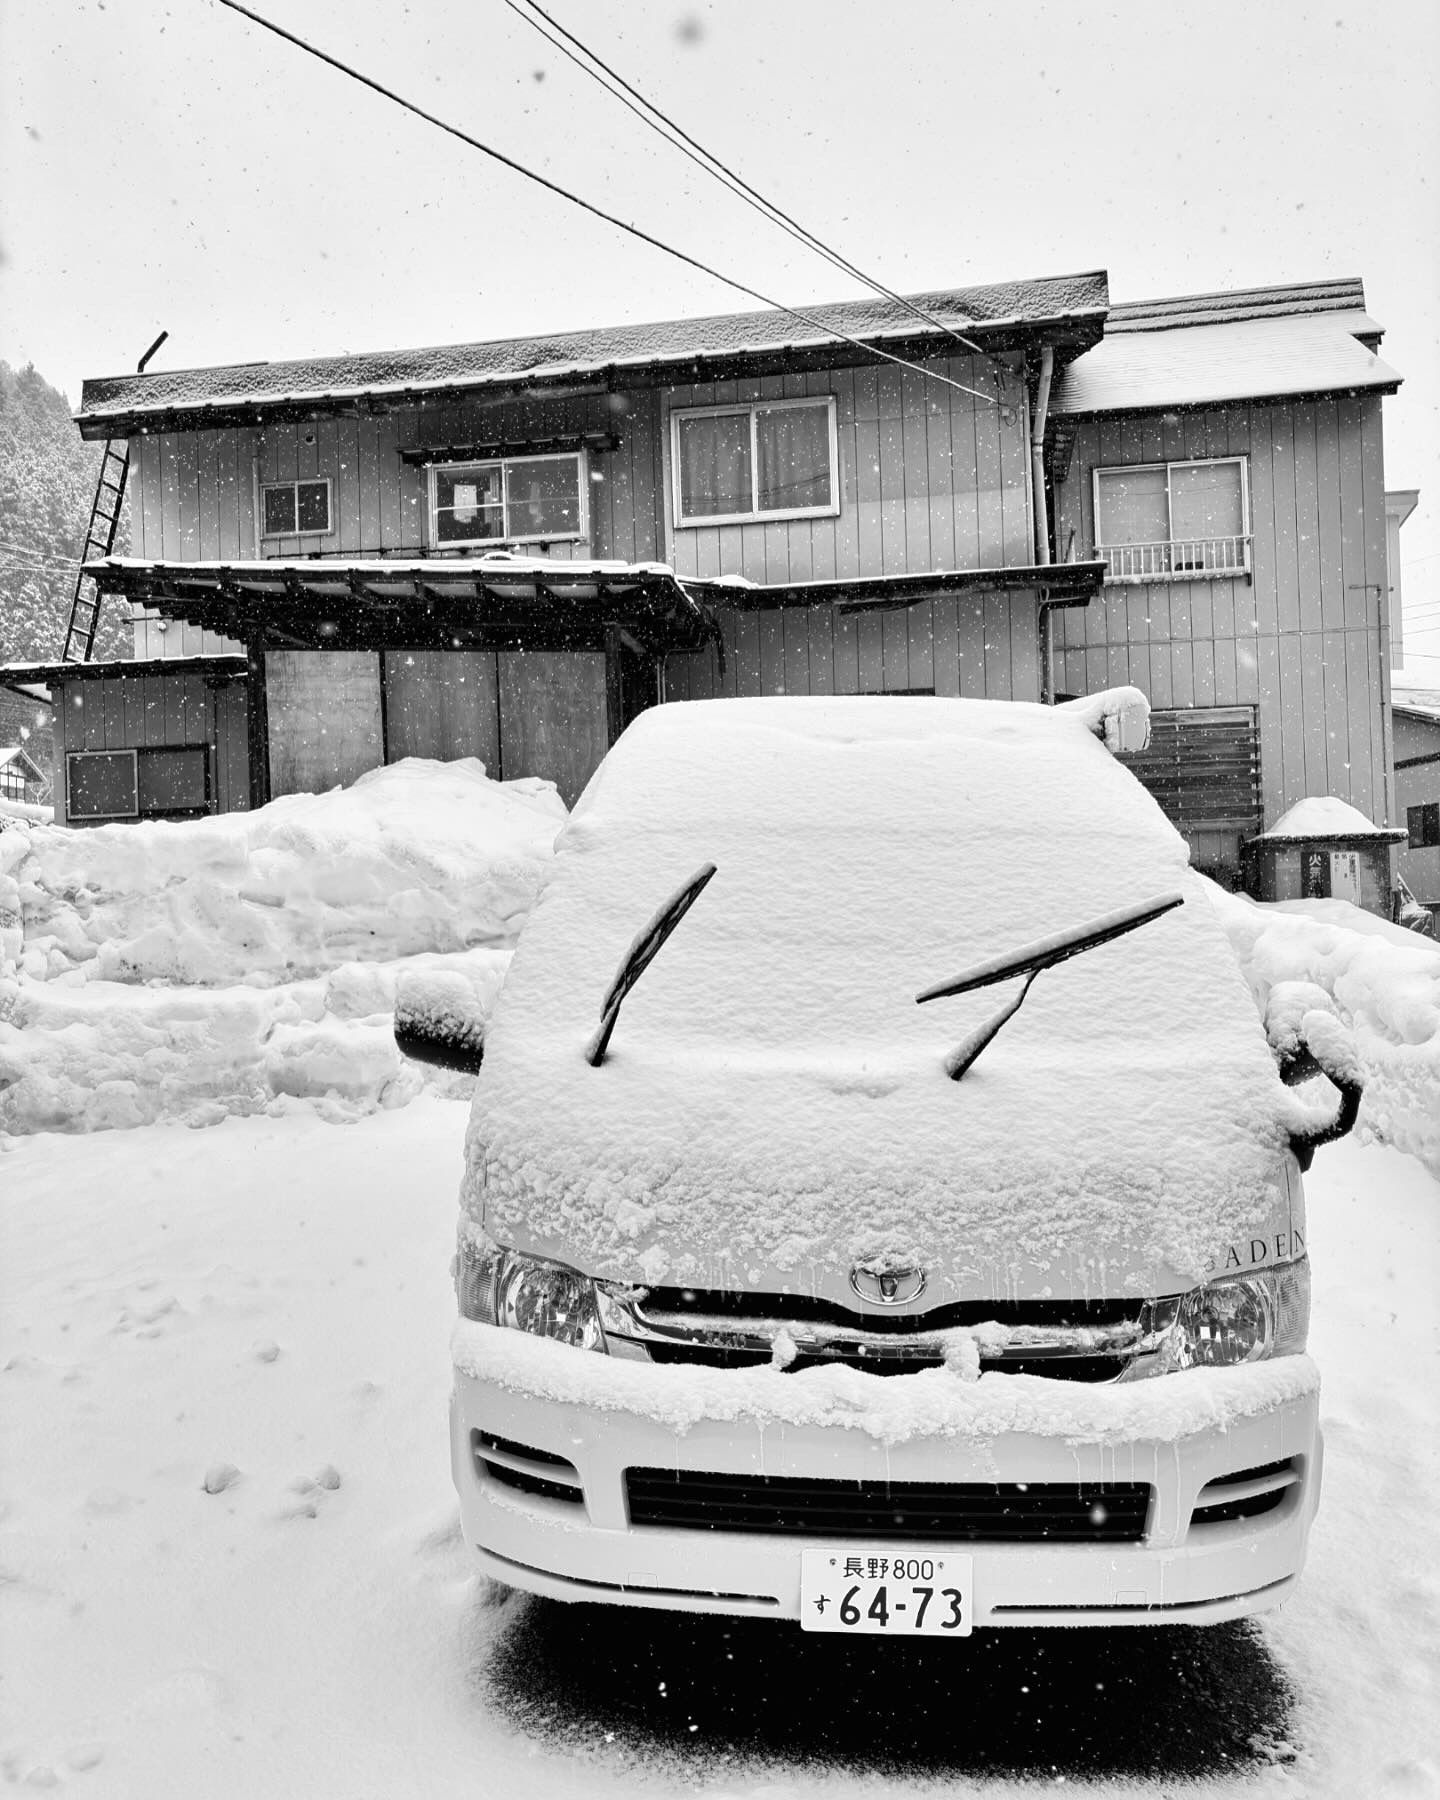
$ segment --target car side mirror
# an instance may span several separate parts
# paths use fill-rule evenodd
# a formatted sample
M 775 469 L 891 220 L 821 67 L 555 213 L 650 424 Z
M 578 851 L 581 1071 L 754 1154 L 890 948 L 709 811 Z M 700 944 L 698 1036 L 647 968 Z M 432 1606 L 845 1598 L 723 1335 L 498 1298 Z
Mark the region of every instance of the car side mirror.
M 398 1050 L 406 1057 L 460 1073 L 477 1074 L 483 1062 L 486 1013 L 467 977 L 451 969 L 407 973 L 401 977 L 397 990 L 393 1032 Z
M 1339 1090 L 1339 1106 L 1330 1122 L 1306 1132 L 1291 1134 L 1291 1147 L 1303 1172 L 1309 1169 L 1316 1149 L 1349 1133 L 1356 1123 L 1364 1084 L 1352 1033 L 1328 1007 L 1306 1004 L 1311 999 L 1329 1001 L 1323 990 L 1310 988 L 1310 984 L 1280 983 L 1272 990 L 1265 1017 L 1266 1032 L 1283 1082 L 1292 1086 L 1321 1073 Z

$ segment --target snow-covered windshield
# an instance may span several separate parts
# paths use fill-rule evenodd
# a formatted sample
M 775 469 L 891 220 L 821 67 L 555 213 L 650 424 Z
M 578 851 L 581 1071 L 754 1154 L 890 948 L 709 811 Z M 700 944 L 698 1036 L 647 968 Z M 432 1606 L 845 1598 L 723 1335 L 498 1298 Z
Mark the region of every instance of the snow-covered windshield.
M 907 698 L 695 702 L 645 713 L 610 754 L 558 842 L 554 871 L 527 925 L 486 1039 L 467 1190 L 472 1211 L 499 1235 L 625 1279 L 734 1283 L 817 1279 L 876 1249 L 906 1253 L 982 1287 L 1193 1280 L 1219 1246 L 1273 1216 L 1287 1105 L 1248 994 L 1209 906 L 1188 905 L 1054 973 L 964 1083 L 945 1080 L 945 1053 L 994 1007 L 983 994 L 917 1009 L 913 997 L 931 975 L 1161 893 L 1194 891 L 1183 842 L 1080 716 L 1035 706 Z M 595 969 L 617 966 L 637 927 L 705 859 L 720 868 L 700 907 L 630 997 L 600 1082 L 582 1054 L 595 1028 Z

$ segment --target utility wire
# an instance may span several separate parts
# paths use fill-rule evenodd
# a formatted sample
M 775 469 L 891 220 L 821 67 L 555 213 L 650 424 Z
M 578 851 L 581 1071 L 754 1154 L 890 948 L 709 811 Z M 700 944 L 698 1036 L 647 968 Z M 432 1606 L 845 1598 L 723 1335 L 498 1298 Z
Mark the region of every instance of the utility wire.
M 518 0 L 503 0 L 506 6 L 649 127 L 704 171 L 807 248 L 819 254 L 843 272 L 984 359 L 999 363 L 999 359 L 940 319 L 867 274 L 767 198 L 645 96 L 534 0 L 524 0 L 529 10 L 523 10 Z M 538 15 L 552 30 L 548 32 L 533 15 Z M 580 52 L 578 57 L 566 42 Z
M 481 153 L 609 224 L 766 306 L 813 327 L 825 335 L 936 382 L 1001 408 L 1004 404 L 998 397 L 966 385 L 850 335 L 800 309 L 785 305 L 597 206 L 404 97 L 294 33 L 235 0 L 220 0 L 220 4 L 238 13 Z

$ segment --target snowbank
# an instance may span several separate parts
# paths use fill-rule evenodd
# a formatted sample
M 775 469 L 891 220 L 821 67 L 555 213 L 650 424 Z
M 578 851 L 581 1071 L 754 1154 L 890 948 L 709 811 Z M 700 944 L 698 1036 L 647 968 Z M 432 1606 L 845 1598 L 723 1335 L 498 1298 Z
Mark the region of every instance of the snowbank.
M 35 824 L 53 822 L 54 806 L 28 803 L 0 797 L 0 830 L 5 829 L 8 821 L 18 821 Z
M 11 821 L 0 835 L 0 1131 L 94 1130 L 176 1119 L 196 1124 L 309 1099 L 343 1116 L 407 1102 L 425 1085 L 457 1092 L 456 1080 L 401 1059 L 390 1034 L 397 984 L 409 974 L 440 980 L 488 1011 L 566 815 L 551 783 L 493 783 L 475 759 L 445 764 L 412 759 L 369 773 L 346 790 L 286 797 L 253 812 L 180 823 L 141 823 L 76 830 Z
M 344 963 L 510 945 L 528 910 L 565 810 L 551 783 L 538 781 L 492 782 L 476 759 L 447 763 L 410 759 L 363 775 L 349 788 L 281 798 L 258 810 L 190 821 L 116 824 L 83 830 L 32 828 L 24 856 L 0 848 L 0 866 L 19 886 L 25 926 L 22 972 L 43 981 L 83 968 L 90 979 L 219 987 L 236 983 L 267 986 L 333 970 Z
M 1353 1031 L 1366 1085 L 1359 1126 L 1413 1154 L 1440 1175 L 1440 946 L 1336 900 L 1263 905 L 1205 884 L 1263 1015 L 1280 983 L 1304 984 L 1321 1002 L 1327 999 Z M 1289 995 L 1278 996 L 1282 1010 Z
M 774 1364 L 740 1371 L 691 1365 L 653 1366 L 601 1355 L 578 1356 L 567 1346 L 525 1333 L 461 1319 L 453 1327 L 452 1356 L 457 1370 L 517 1393 L 590 1409 L 649 1418 L 682 1436 L 701 1422 L 742 1420 L 764 1428 L 793 1426 L 855 1430 L 891 1446 L 924 1438 L 995 1438 L 1008 1432 L 1114 1446 L 1138 1442 L 1174 1442 L 1205 1429 L 1223 1429 L 1316 1391 L 1319 1373 L 1309 1356 L 1289 1356 L 1253 1366 L 1186 1371 L 1184 1377 L 1089 1387 L 1029 1375 L 989 1373 L 972 1382 L 944 1367 L 919 1371 L 904 1379 L 882 1379 L 854 1368 L 812 1368 L 793 1375 Z

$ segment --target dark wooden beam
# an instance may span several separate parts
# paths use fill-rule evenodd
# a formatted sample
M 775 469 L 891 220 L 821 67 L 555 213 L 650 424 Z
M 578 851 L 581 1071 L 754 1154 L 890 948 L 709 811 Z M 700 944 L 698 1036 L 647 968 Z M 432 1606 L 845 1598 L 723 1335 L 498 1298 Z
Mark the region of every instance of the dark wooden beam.
M 266 804 L 270 797 L 270 780 L 268 750 L 268 713 L 264 635 L 260 634 L 250 639 L 246 645 L 249 670 L 247 697 L 247 740 L 250 805 L 252 809 Z

